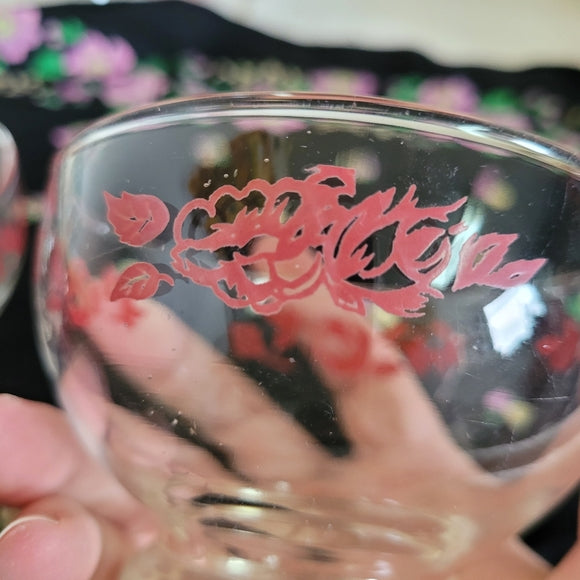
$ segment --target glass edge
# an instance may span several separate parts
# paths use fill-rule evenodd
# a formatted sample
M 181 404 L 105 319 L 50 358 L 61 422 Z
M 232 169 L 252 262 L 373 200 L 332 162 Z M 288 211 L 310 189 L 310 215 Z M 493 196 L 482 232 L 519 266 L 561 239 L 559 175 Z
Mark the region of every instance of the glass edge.
M 0 205 L 4 206 L 10 202 L 16 193 L 19 176 L 19 153 L 13 136 L 7 127 L 0 123 L 0 150 L 2 153 L 0 157 Z
M 412 129 L 436 135 L 454 138 L 523 156 L 566 172 L 580 180 L 580 156 L 559 144 L 532 133 L 512 130 L 472 116 L 459 115 L 417 104 L 376 97 L 298 92 L 264 92 L 228 93 L 224 92 L 162 101 L 129 109 L 122 112 L 106 116 L 94 122 L 77 135 L 69 145 L 62 150 L 64 155 L 93 144 L 130 128 L 142 128 L 159 124 L 159 115 L 171 115 L 175 121 L 199 118 L 234 118 L 252 115 L 267 117 L 283 116 L 307 119 L 334 119 L 343 115 L 346 121 Z

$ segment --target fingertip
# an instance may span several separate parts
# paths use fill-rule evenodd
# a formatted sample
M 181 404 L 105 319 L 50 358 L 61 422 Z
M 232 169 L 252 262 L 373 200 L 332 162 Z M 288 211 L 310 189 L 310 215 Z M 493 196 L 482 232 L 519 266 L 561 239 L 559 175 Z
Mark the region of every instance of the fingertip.
M 72 513 L 64 514 L 57 518 L 50 515 L 25 514 L 20 518 L 12 523 L 0 534 L 0 579 L 5 580 L 90 580 L 99 563 L 102 543 L 98 523 L 79 508 Z

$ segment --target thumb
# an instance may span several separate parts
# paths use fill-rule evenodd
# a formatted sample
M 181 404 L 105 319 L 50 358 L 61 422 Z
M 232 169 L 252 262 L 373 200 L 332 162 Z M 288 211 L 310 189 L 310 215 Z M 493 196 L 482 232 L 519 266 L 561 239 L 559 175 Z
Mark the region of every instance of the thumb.
M 580 578 L 580 545 L 576 544 L 561 562 L 548 577 L 546 580 L 572 580 Z
M 0 535 L 0 579 L 5 580 L 111 580 L 117 577 L 121 562 L 128 551 L 128 545 L 113 526 L 96 519 L 79 504 L 73 501 L 58 497 L 52 497 L 35 502 L 20 513 L 18 518 L 9 524 Z

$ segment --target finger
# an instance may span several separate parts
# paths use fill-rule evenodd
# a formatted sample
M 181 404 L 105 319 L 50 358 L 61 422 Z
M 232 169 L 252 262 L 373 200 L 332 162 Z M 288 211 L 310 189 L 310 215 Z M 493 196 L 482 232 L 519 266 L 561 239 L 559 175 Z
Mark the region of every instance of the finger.
M 350 438 L 356 453 L 364 456 L 388 453 L 395 461 L 399 461 L 398 450 L 407 458 L 411 450 L 424 469 L 436 459 L 438 471 L 442 460 L 453 464 L 459 469 L 473 470 L 474 466 L 452 441 L 445 425 L 436 408 L 425 392 L 416 375 L 397 347 L 373 328 L 371 319 L 338 306 L 325 286 L 321 286 L 311 295 L 301 300 L 288 302 L 280 314 L 272 319 L 275 325 L 290 327 L 316 367 L 326 385 L 332 390 L 343 428 Z M 290 279 L 308 269 L 315 256 L 308 250 L 290 262 L 278 263 L 277 274 L 283 278 Z M 265 237 L 256 242 L 255 251 L 267 251 L 277 240 Z
M 580 547 L 577 543 L 562 561 L 546 579 L 547 580 L 572 580 L 580 577 Z
M 187 442 L 166 431 L 146 423 L 122 410 L 116 409 L 111 414 L 107 436 L 107 446 L 111 452 L 109 459 L 116 475 L 123 484 L 144 501 L 150 504 L 155 501 L 163 511 L 177 504 L 187 503 L 196 497 L 210 491 L 217 493 L 220 488 L 239 487 L 240 481 L 214 457 L 208 451 Z
M 443 465 L 471 473 L 475 470 L 474 464 L 453 442 L 442 419 L 407 362 L 395 346 L 372 328 L 370 322 L 361 316 L 335 306 L 326 288 L 320 288 L 314 295 L 299 302 L 288 304 L 284 314 L 294 316 L 299 340 L 332 392 L 343 427 L 352 441 L 355 452 L 362 456 L 388 455 L 394 462 L 402 461 L 411 454 L 416 465 L 424 475 L 431 466 L 439 472 Z
M 138 530 L 140 525 L 149 530 L 150 523 L 144 509 L 110 474 L 104 467 L 86 453 L 60 410 L 44 404 L 23 400 L 7 395 L 0 395 L 0 454 L 3 464 L 0 473 L 0 502 L 8 505 L 21 506 L 51 495 L 62 495 L 78 500 L 90 509 L 119 524 L 129 522 Z
M 231 477 L 228 473 L 210 453 L 188 444 L 188 438 L 182 433 L 177 434 L 178 418 L 162 425 L 157 425 L 154 420 L 148 421 L 140 415 L 149 416 L 149 406 L 145 406 L 138 412 L 133 412 L 115 404 L 104 391 L 102 382 L 92 361 L 79 350 L 75 354 L 61 381 L 59 392 L 62 401 L 74 421 L 81 424 L 80 431 L 86 434 L 85 438 L 97 454 L 104 455 L 107 462 L 116 464 L 115 475 L 122 475 L 139 465 L 145 468 L 160 471 L 160 467 L 166 469 L 165 476 L 169 476 L 171 470 L 182 472 L 188 470 L 194 471 L 201 477 Z M 187 431 L 187 437 L 195 439 L 195 430 L 191 425 Z M 172 426 L 176 428 L 173 433 Z
M 139 316 L 131 326 L 123 325 L 114 314 L 113 305 L 105 305 L 93 319 L 88 327 L 90 337 L 104 357 L 137 389 L 177 412 L 199 428 L 199 432 L 228 455 L 235 469 L 250 479 L 265 481 L 292 480 L 309 476 L 320 468 L 326 458 L 313 439 L 277 407 L 240 371 L 163 306 L 152 301 L 143 301 L 138 304 Z
M 475 551 L 472 557 L 468 558 L 464 565 L 452 575 L 454 580 L 494 580 L 498 579 L 521 580 L 553 580 L 550 574 L 550 566 L 539 556 L 518 540 L 513 539 L 508 541 L 500 547 L 495 547 L 491 550 Z M 565 577 L 570 580 L 576 576 Z
M 576 543 L 554 570 L 548 577 L 547 580 L 568 580 L 580 578 L 580 543 L 576 542 Z
M 103 580 L 117 577 L 120 566 L 130 552 L 129 545 L 114 527 L 96 519 L 79 504 L 61 497 L 51 497 L 32 504 L 9 526 L 0 534 L 0 579 L 5 580 Z

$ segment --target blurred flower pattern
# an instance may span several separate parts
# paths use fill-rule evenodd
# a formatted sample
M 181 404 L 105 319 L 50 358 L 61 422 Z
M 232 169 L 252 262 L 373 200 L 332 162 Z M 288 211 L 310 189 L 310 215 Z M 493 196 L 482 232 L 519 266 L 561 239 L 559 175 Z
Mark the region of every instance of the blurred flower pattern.
M 425 105 L 440 109 L 466 114 L 471 114 L 477 111 L 480 103 L 480 96 L 477 87 L 471 80 L 464 76 L 448 76 L 446 77 L 435 77 L 424 80 L 418 87 L 416 100 Z
M 126 76 L 134 70 L 137 62 L 137 55 L 129 43 L 120 37 L 108 37 L 98 31 L 88 31 L 79 41 L 66 50 L 63 55 L 66 73 L 71 77 L 87 81 Z
M 0 59 L 5 63 L 11 65 L 21 64 L 27 59 L 28 55 L 42 43 L 43 37 L 43 31 L 41 23 L 41 15 L 39 10 L 35 9 L 25 9 L 7 10 L 5 9 L 0 11 Z
M 170 92 L 170 83 L 166 74 L 161 70 L 152 66 L 141 66 L 133 71 L 131 75 L 123 75 L 113 76 L 109 78 L 104 82 L 101 97 L 104 103 L 111 108 L 129 107 L 127 106 L 146 104 L 162 98 Z
M 532 131 L 574 149 L 580 149 L 580 105 L 568 104 L 545 88 L 531 87 L 512 88 L 480 86 L 466 73 L 451 71 L 428 75 L 409 72 L 403 75 L 380 74 L 375 71 L 336 66 L 303 67 L 273 58 L 251 60 L 208 56 L 189 51 L 176 52 L 170 56 L 143 54 L 124 37 L 89 28 L 80 18 L 44 18 L 42 9 L 31 7 L 0 10 L 0 96 L 17 94 L 33 101 L 35 105 L 50 109 L 74 108 L 87 111 L 87 120 L 94 118 L 96 105 L 100 114 L 169 97 L 195 95 L 209 92 L 265 90 L 304 91 L 381 96 L 477 117 L 495 124 L 517 130 Z M 53 133 L 59 137 L 52 144 L 62 146 L 65 129 L 57 128 Z

